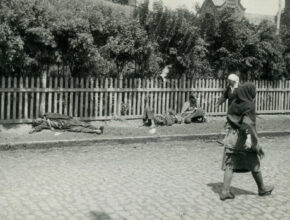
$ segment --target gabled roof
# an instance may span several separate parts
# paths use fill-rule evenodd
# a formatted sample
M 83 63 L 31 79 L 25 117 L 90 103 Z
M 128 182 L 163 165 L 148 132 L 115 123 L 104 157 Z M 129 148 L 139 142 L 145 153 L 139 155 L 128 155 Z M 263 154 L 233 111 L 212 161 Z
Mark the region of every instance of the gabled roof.
M 213 4 L 217 7 L 221 7 L 228 1 L 226 0 L 212 0 Z M 245 10 L 245 9 L 241 3 L 241 0 L 238 0 L 238 3 L 240 7 L 244 10 Z M 227 0 L 230 1 L 236 1 L 234 0 Z
M 215 6 L 220 6 L 224 4 L 226 0 L 212 0 L 212 1 Z

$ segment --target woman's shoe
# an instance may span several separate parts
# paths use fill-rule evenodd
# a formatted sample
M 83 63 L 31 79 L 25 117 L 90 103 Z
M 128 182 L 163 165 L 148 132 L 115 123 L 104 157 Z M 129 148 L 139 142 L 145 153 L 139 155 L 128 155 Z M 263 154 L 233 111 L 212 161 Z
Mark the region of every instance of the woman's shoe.
M 232 193 L 231 192 L 224 194 L 225 193 L 221 193 L 220 196 L 220 200 L 224 201 L 225 200 L 230 199 L 234 199 L 235 197 L 236 196 Z
M 259 190 L 258 192 L 259 196 L 266 196 L 271 194 L 274 189 L 274 186 L 265 186 L 263 190 Z

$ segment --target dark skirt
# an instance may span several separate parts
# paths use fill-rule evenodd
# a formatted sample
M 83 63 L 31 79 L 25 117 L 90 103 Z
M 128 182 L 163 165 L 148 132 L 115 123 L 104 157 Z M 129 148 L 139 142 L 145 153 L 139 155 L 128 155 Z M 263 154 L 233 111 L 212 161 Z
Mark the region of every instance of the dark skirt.
M 246 134 L 241 131 L 235 130 L 231 128 L 229 128 L 226 136 L 224 139 L 224 143 L 225 147 L 223 156 L 222 167 L 223 171 L 227 167 L 231 169 L 235 172 L 247 172 L 251 171 L 258 172 L 260 168 L 260 160 L 256 152 L 251 151 L 251 149 L 246 149 L 245 146 L 246 138 L 247 138 Z

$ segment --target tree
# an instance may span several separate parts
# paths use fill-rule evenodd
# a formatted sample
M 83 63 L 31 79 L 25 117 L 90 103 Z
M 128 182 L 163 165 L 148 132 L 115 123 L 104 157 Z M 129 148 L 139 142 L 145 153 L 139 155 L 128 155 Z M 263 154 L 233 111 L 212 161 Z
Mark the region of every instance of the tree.
M 287 73 L 287 77 L 290 78 L 290 30 L 290 4 L 289 0 L 286 0 L 285 3 L 285 8 L 283 13 L 281 17 L 281 29 L 280 33 L 283 42 L 285 46 L 285 50 L 283 55 L 284 57 Z
M 201 18 L 200 27 L 201 32 L 204 38 L 209 45 L 209 60 L 210 64 L 218 75 L 216 75 L 217 77 L 221 76 L 223 77 L 227 75 L 229 71 L 240 71 L 242 79 L 276 79 L 285 75 L 285 66 L 282 54 L 283 54 L 283 46 L 281 41 L 278 36 L 275 35 L 275 28 L 272 24 L 265 21 L 258 26 L 250 24 L 246 19 L 238 20 L 229 10 L 225 10 L 216 15 L 206 16 Z

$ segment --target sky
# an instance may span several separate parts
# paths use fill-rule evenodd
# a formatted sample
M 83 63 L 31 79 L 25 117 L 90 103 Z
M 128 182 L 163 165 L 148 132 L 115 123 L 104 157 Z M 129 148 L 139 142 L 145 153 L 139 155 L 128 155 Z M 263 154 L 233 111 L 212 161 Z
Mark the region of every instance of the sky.
M 246 8 L 246 13 L 251 13 L 269 15 L 276 15 L 276 14 L 278 10 L 279 0 L 241 0 L 242 5 Z M 173 9 L 182 6 L 180 7 L 185 7 L 191 10 L 194 10 L 194 6 L 197 2 L 201 5 L 204 0 L 163 0 L 163 4 L 169 8 Z M 282 4 L 282 9 L 284 6 L 284 1 L 286 0 L 281 0 Z

